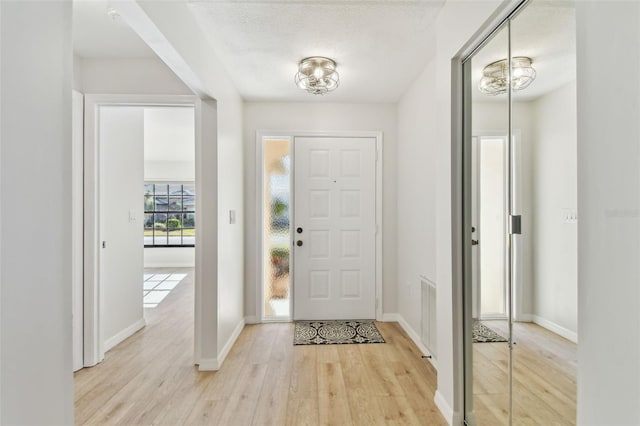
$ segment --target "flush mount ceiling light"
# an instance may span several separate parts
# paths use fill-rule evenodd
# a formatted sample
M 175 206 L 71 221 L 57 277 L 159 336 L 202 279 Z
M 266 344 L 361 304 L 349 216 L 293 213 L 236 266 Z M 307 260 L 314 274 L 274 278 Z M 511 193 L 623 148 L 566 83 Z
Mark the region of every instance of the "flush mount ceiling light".
M 298 67 L 298 71 L 295 76 L 295 82 L 300 88 L 310 93 L 323 95 L 336 89 L 339 84 L 339 76 L 336 70 L 336 62 L 329 58 L 316 56 L 306 58 L 301 60 Z
M 504 59 L 488 64 L 483 70 L 483 74 L 478 87 L 482 93 L 493 96 L 505 93 L 507 92 L 509 77 L 508 66 L 509 68 L 508 59 Z M 532 59 L 528 57 L 515 57 L 511 58 L 512 74 L 511 86 L 513 91 L 523 90 L 529 86 L 536 76 L 536 72 L 532 65 Z

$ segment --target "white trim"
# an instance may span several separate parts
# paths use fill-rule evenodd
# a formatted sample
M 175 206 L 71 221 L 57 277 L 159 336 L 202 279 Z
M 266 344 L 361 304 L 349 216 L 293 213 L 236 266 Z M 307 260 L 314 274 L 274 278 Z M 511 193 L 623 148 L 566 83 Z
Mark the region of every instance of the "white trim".
M 419 333 L 416 332 L 403 317 L 400 313 L 384 313 L 381 322 L 397 322 L 411 339 L 421 352 L 423 356 L 431 358 L 426 358 L 437 371 L 437 360 L 424 344 L 421 339 Z
M 518 317 L 517 322 L 534 322 L 533 317 L 535 316 L 531 314 L 521 314 L 519 318 Z M 507 319 L 505 318 L 501 318 L 502 320 Z
M 81 369 L 84 365 L 84 324 L 83 267 L 84 260 L 83 247 L 84 243 L 83 228 L 84 202 L 83 198 L 84 164 L 83 144 L 84 136 L 84 95 L 76 90 L 72 90 L 72 172 L 72 208 L 71 212 L 72 222 L 71 236 L 72 240 L 72 293 L 73 347 L 73 372 Z
M 195 262 L 184 262 L 182 263 L 178 262 L 174 262 L 170 264 L 168 263 L 160 262 L 158 263 L 145 263 L 144 267 L 147 268 L 194 268 L 195 266 Z
M 375 268 L 376 284 L 375 296 L 376 302 L 376 320 L 382 321 L 383 315 L 382 269 L 383 241 L 383 207 L 382 203 L 383 191 L 383 131 L 312 131 L 296 130 L 282 131 L 256 130 L 256 213 L 257 221 L 256 225 L 257 241 L 256 253 L 257 271 L 256 311 L 257 317 L 265 321 L 262 302 L 264 297 L 264 280 L 263 273 L 264 269 L 262 252 L 263 242 L 262 228 L 263 224 L 263 198 L 262 189 L 264 184 L 263 179 L 264 172 L 263 167 L 263 146 L 262 142 L 264 138 L 285 138 L 290 140 L 292 150 L 291 155 L 293 160 L 294 141 L 296 137 L 317 137 L 376 138 L 376 192 L 375 196 L 376 208 L 376 264 Z M 293 317 L 293 288 L 290 288 L 290 298 L 291 320 Z M 292 175 L 291 203 L 293 206 L 293 177 Z
M 382 142 L 383 136 L 383 132 L 376 132 L 376 195 L 376 272 L 376 319 L 381 319 L 383 315 L 383 295 L 382 288 L 383 266 L 383 224 L 384 220 L 383 215 L 383 163 L 384 159 Z
M 557 324 L 557 323 L 546 319 L 537 315 L 529 315 L 534 323 L 574 343 L 578 344 L 578 335 L 577 333 Z
M 400 314 L 398 313 L 384 313 L 381 320 L 378 321 L 385 322 L 400 322 L 401 318 L 402 318 Z
M 146 322 L 143 317 L 132 324 L 115 335 L 108 339 L 104 343 L 104 352 L 108 351 L 134 334 L 146 326 Z
M 260 322 L 260 321 L 257 316 L 247 316 L 244 318 L 245 324 L 245 325 L 250 324 L 259 324 Z
M 233 332 L 216 358 L 202 359 L 198 364 L 198 371 L 216 371 L 220 369 L 223 363 L 231 349 L 237 340 L 245 325 L 245 320 L 244 318 L 239 321 Z
M 203 358 L 198 362 L 196 362 L 196 365 L 198 365 L 198 371 L 217 371 L 220 369 L 220 365 L 217 358 Z
M 84 319 L 84 367 L 95 365 L 103 360 L 108 341 L 103 343 L 100 316 L 101 302 L 99 282 L 100 255 L 99 214 L 100 209 L 99 204 L 100 195 L 99 186 L 99 145 L 97 134 L 99 127 L 97 109 L 100 105 L 147 106 L 192 106 L 197 107 L 200 101 L 198 97 L 190 95 L 138 95 L 124 94 L 120 95 L 106 94 L 85 94 L 85 100 L 84 119 L 85 123 L 84 136 Z M 196 280 L 195 284 L 196 300 L 198 300 L 199 288 L 202 278 L 202 262 L 196 261 Z M 196 345 L 200 339 L 200 335 L 196 332 L 195 337 Z M 198 132 L 198 121 L 196 116 L 196 135 Z M 200 142 L 196 136 L 196 151 Z M 196 177 L 196 185 L 203 183 Z M 198 318 L 198 306 L 196 302 L 196 318 Z M 127 329 L 115 336 L 121 336 Z M 196 330 L 200 329 L 196 321 Z M 111 337 L 109 343 L 115 340 Z
M 454 425 L 458 426 L 463 424 L 463 419 L 460 413 L 456 413 L 448 403 L 442 394 L 437 389 L 434 398 L 434 402 L 437 407 L 449 425 Z

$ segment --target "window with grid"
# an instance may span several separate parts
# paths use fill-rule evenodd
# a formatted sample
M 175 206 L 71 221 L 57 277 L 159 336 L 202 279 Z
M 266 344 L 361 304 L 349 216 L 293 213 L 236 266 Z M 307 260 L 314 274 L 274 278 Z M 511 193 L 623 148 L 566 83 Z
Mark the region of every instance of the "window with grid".
M 195 185 L 191 183 L 163 183 L 145 182 L 144 189 L 144 247 L 195 247 Z

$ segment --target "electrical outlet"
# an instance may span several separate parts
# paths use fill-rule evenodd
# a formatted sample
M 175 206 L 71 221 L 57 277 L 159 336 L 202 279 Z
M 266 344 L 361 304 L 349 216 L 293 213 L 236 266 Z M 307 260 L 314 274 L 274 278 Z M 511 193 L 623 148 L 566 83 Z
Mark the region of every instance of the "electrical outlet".
M 564 223 L 571 224 L 577 223 L 578 219 L 578 216 L 577 209 L 565 208 L 563 209 L 562 210 Z

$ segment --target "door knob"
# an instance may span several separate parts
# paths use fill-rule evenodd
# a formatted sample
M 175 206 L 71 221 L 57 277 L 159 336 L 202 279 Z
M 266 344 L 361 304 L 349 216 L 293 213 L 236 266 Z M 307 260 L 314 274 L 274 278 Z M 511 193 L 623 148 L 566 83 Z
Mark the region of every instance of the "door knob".
M 301 246 L 303 245 L 303 242 L 300 240 L 299 239 L 296 243 L 296 245 L 300 247 Z
M 471 243 L 472 246 L 475 246 L 479 244 L 479 241 L 477 240 L 472 240 Z

